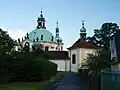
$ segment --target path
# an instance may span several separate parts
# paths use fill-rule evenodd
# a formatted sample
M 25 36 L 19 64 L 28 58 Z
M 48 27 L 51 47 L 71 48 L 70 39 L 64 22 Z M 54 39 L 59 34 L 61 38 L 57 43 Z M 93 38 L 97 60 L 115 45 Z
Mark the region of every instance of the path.
M 46 90 L 86 90 L 85 87 L 86 89 L 85 84 L 82 77 L 81 78 L 78 74 L 72 73 L 68 73 L 70 74 L 64 74 L 61 81 L 56 83 L 53 85 L 49 86 Z

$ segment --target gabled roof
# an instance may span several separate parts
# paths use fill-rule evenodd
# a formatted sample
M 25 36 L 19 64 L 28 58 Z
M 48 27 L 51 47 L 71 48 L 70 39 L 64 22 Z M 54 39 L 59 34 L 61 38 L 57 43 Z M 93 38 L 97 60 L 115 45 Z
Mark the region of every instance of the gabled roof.
M 93 49 L 97 49 L 97 46 L 91 43 L 86 41 L 87 40 L 78 39 L 72 46 L 67 49 L 70 50 L 80 48 Z
M 49 57 L 50 55 L 50 60 L 70 60 L 68 53 L 68 51 L 48 51 Z

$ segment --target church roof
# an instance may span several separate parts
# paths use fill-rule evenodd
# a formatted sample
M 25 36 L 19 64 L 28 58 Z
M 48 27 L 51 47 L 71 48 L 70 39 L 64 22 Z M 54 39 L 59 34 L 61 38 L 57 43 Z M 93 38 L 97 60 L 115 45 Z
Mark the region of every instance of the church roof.
M 97 46 L 89 42 L 88 42 L 85 40 L 78 39 L 72 46 L 67 49 L 70 50 L 80 48 L 93 49 L 97 49 Z
M 29 39 L 33 41 L 35 39 L 36 40 L 38 36 L 38 40 L 39 39 L 38 41 L 42 41 L 52 42 L 56 42 L 56 40 L 52 33 L 46 29 L 40 28 L 38 29 L 37 27 L 36 29 L 30 32 L 29 35 Z M 53 41 L 52 39 L 53 37 Z
M 40 42 L 38 41 L 43 42 L 53 42 L 58 43 L 60 40 L 62 44 L 62 40 L 59 36 L 59 35 L 56 37 L 48 30 L 46 29 L 45 22 L 46 22 L 44 16 L 43 18 L 42 10 L 40 15 L 41 16 L 39 16 L 37 21 L 38 25 L 37 25 L 36 29 L 32 30 L 29 34 L 29 39 L 32 41 L 36 41 Z M 59 34 L 59 32 L 58 30 L 57 34 Z M 57 29 L 59 30 L 59 28 Z M 59 40 L 59 41 L 58 42 L 58 40 Z
M 63 40 L 59 37 L 54 37 L 54 36 L 51 32 L 46 29 L 40 28 L 38 29 L 37 27 L 36 29 L 30 32 L 29 35 L 29 39 L 32 41 L 38 39 L 36 38 L 40 39 L 37 41 L 44 42 L 53 42 L 57 43 L 58 38 L 59 40 Z M 43 39 L 42 40 L 42 38 L 43 38 Z M 53 38 L 53 39 L 52 40 L 52 38 Z
M 48 53 L 50 56 L 50 60 L 70 60 L 68 53 L 68 51 L 48 51 Z

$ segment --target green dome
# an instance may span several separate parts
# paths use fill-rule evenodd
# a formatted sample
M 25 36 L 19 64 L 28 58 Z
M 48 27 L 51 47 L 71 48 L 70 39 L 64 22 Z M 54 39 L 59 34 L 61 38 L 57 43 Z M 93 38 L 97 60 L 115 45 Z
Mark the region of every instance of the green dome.
M 45 42 L 56 42 L 56 39 L 51 32 L 50 33 L 47 29 L 41 28 L 38 29 L 37 27 L 36 29 L 30 32 L 29 35 L 29 39 L 33 41 L 33 40 L 37 41 L 36 40 L 38 37 L 38 41 Z

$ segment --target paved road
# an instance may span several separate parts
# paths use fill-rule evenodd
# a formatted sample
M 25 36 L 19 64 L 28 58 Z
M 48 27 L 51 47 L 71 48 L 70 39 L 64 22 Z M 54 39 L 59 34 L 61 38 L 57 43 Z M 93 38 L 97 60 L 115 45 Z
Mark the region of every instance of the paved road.
M 54 85 L 50 85 L 46 90 L 86 90 L 86 86 L 82 77 L 81 78 L 78 74 L 72 73 L 68 73 L 70 74 L 64 74 L 60 82 L 55 83 Z

